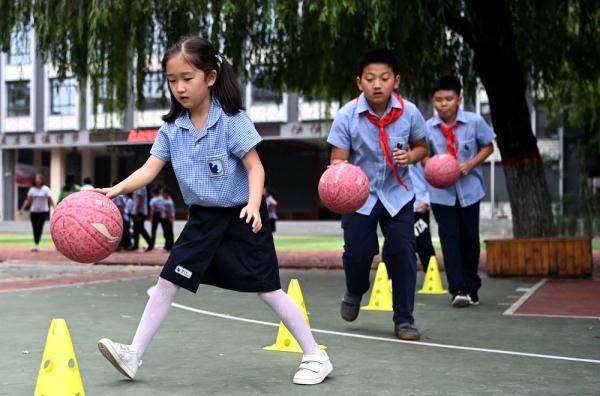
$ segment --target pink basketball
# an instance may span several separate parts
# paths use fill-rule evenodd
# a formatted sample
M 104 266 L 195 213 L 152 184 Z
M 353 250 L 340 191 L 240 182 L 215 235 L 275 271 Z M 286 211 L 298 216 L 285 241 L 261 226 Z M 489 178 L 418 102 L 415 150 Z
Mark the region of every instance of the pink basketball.
M 453 185 L 457 182 L 461 175 L 458 160 L 449 154 L 441 154 L 439 155 L 435 155 L 428 160 L 424 168 L 425 177 L 432 186 L 438 188 L 447 188 Z
M 97 262 L 109 256 L 119 245 L 122 235 L 123 228 L 122 217 L 116 205 L 103 194 L 89 191 L 72 193 L 64 199 L 57 206 L 51 218 L 50 226 L 52 238 L 57 250 L 71 260 L 84 263 Z
M 353 213 L 364 205 L 369 195 L 370 188 L 368 178 L 364 172 L 357 166 L 347 163 L 341 163 L 331 166 L 324 172 L 320 179 L 318 189 L 319 196 L 324 205 L 334 212 L 341 214 Z

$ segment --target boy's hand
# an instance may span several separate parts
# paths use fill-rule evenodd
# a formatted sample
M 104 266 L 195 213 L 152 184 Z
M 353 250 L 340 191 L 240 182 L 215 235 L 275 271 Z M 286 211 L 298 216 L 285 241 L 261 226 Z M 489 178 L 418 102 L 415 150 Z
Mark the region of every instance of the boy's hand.
M 475 166 L 473 166 L 471 161 L 469 161 L 459 164 L 459 168 L 463 176 L 464 175 L 468 175 L 473 168 Z
M 428 205 L 424 202 L 419 202 L 418 207 L 417 205 L 416 211 L 420 213 L 424 213 L 427 212 L 428 208 Z
M 393 159 L 395 163 L 399 166 L 403 168 L 407 167 L 410 163 L 409 155 L 407 150 L 402 149 L 394 148 L 393 155 Z
M 246 218 L 246 223 L 250 223 L 252 220 L 252 232 L 257 233 L 262 229 L 262 224 L 260 214 L 259 207 L 249 204 L 243 208 L 240 213 L 240 219 Z
M 118 189 L 116 187 L 106 188 L 96 188 L 89 190 L 91 191 L 106 195 L 107 198 L 111 199 L 121 194 L 122 192 Z
M 336 159 L 332 161 L 327 167 L 333 166 L 341 163 L 348 163 L 348 161 L 346 160 Z

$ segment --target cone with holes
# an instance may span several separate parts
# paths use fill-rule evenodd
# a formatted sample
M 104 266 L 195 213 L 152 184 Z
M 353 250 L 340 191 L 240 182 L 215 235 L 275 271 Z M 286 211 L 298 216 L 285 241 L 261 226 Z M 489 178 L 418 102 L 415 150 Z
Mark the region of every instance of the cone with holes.
M 34 394 L 35 396 L 66 395 L 83 396 L 85 395 L 76 357 L 74 351 L 69 331 L 64 319 L 53 319 L 48 334 Z
M 283 323 L 281 321 L 280 323 L 276 340 L 274 345 L 263 347 L 263 349 L 272 351 L 293 352 L 302 353 L 302 350 L 297 341 Z M 310 327 L 310 323 L 306 309 L 301 289 L 297 279 L 292 279 L 289 284 L 287 293 L 293 301 L 297 303 L 301 310 L 306 320 L 309 327 Z M 327 347 L 320 345 L 321 350 Z
M 393 311 L 392 293 L 385 263 L 380 262 L 377 271 L 369 303 L 367 306 L 361 307 L 361 310 L 386 311 Z
M 424 283 L 422 289 L 417 292 L 420 294 L 446 294 L 449 292 L 444 289 L 440 275 L 437 260 L 435 256 L 432 256 L 430 259 L 425 276 Z

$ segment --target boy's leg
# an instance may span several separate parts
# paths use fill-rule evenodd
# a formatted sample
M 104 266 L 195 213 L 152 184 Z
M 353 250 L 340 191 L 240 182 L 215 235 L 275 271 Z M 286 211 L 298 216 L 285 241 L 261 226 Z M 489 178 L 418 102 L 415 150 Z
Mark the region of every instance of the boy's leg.
M 356 305 L 360 304 L 360 297 L 369 290 L 370 285 L 369 276 L 372 264 L 373 258 L 379 251 L 379 246 L 377 234 L 377 227 L 379 216 L 385 209 L 382 204 L 378 201 L 369 216 L 356 213 L 348 214 L 342 216 L 342 226 L 344 233 L 344 252 L 342 257 L 345 274 L 347 293 L 357 298 Z
M 130 228 L 129 220 L 122 219 L 123 225 L 123 231 L 122 238 L 120 244 L 121 247 L 127 249 L 131 246 L 131 237 L 129 228 Z
M 414 324 L 413 314 L 416 283 L 416 262 L 414 228 L 414 215 L 411 202 L 407 204 L 393 218 L 388 215 L 383 217 L 380 223 L 385 240 L 383 250 L 383 259 L 389 272 L 392 285 L 394 312 L 393 320 L 396 326 L 405 323 Z
M 155 215 L 156 216 L 152 219 L 151 226 L 151 232 L 150 237 L 151 241 L 151 245 L 149 245 L 149 249 L 153 248 L 156 242 L 157 228 L 160 221 L 160 219 Z
M 438 224 L 438 229 L 444 260 L 444 265 L 449 285 L 449 290 L 452 295 L 456 295 L 460 293 L 467 293 L 465 280 L 463 276 L 462 265 L 463 259 L 461 255 L 459 233 L 460 235 L 460 220 L 457 206 L 449 206 L 436 204 L 432 204 L 433 213 Z
M 419 233 L 416 237 L 416 249 L 424 271 L 426 273 L 430 258 L 435 255 L 435 250 L 432 243 L 430 228 L 430 212 L 428 211 L 424 213 L 416 212 L 414 213 L 415 219 L 415 234 Z
M 164 245 L 165 250 L 171 250 L 173 246 L 174 241 L 173 230 L 173 226 L 171 223 L 169 219 L 162 219 L 161 222 L 165 239 L 165 247 Z
M 467 293 L 474 295 L 477 299 L 477 292 L 481 286 L 481 279 L 478 274 L 479 261 L 480 255 L 479 226 L 479 209 L 480 205 L 478 201 L 477 203 L 460 209 L 460 237 L 461 255 L 463 259 L 462 265 L 463 275 L 465 281 Z

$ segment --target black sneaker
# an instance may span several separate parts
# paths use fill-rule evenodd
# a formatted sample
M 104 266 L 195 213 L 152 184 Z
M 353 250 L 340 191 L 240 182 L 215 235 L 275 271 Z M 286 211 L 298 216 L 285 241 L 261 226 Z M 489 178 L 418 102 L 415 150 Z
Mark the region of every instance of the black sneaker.
M 468 295 L 462 292 L 460 292 L 454 295 L 453 294 L 452 302 L 452 306 L 456 308 L 464 308 L 469 306 L 470 304 L 470 300 Z
M 470 292 L 472 293 L 468 293 L 469 301 L 470 305 L 479 305 L 480 302 L 479 297 L 477 292 Z
M 344 320 L 349 322 L 354 321 L 357 317 L 359 313 L 360 308 L 360 304 L 362 296 L 354 295 L 346 292 L 342 301 L 340 309 L 341 316 Z
M 397 337 L 402 340 L 415 341 L 420 341 L 420 334 L 417 328 L 413 324 L 409 323 L 402 323 L 395 326 L 394 332 Z

